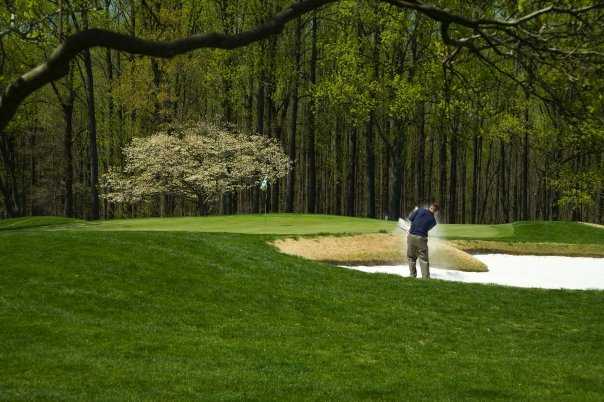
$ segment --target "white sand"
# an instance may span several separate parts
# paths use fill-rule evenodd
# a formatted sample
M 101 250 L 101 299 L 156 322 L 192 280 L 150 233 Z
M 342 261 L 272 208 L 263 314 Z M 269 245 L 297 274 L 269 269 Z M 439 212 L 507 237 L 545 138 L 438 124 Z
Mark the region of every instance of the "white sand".
M 503 254 L 474 255 L 488 266 L 489 272 L 479 273 L 448 270 L 431 267 L 431 277 L 435 279 L 475 283 L 486 283 L 520 287 L 528 287 L 554 289 L 604 289 L 604 258 L 569 257 L 549 256 L 519 256 Z M 386 273 L 409 277 L 409 270 L 407 264 L 397 266 L 367 266 L 345 267 L 370 273 Z M 418 262 L 418 276 L 421 276 L 420 269 Z

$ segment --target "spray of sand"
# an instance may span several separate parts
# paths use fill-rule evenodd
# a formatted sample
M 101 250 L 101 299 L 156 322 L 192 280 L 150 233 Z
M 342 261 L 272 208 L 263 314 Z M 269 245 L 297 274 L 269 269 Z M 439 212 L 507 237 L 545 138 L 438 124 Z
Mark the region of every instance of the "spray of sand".
M 338 265 L 397 265 L 406 263 L 406 236 L 402 234 L 386 233 L 365 234 L 350 236 L 328 236 L 278 239 L 272 243 L 282 252 L 318 261 L 328 262 Z M 435 266 L 454 270 L 483 272 L 487 270 L 486 265 L 474 258 L 469 254 L 457 249 L 441 239 L 431 239 L 429 249 L 431 263 Z

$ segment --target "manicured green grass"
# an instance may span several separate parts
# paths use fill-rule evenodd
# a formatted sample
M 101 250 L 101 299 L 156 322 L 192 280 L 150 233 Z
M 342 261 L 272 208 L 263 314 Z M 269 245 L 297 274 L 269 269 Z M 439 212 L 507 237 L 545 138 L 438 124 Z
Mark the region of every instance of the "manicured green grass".
M 0 230 L 47 228 L 53 230 L 71 229 L 100 231 L 177 231 L 289 235 L 361 233 L 392 233 L 396 227 L 396 223 L 383 220 L 327 215 L 287 214 L 269 214 L 267 215 L 242 215 L 197 217 L 124 219 L 90 222 L 58 217 L 33 217 L 4 220 L 0 220 Z M 491 225 L 453 224 L 439 224 L 430 235 L 447 239 L 470 240 L 492 240 L 516 242 L 560 243 L 577 244 L 604 244 L 604 229 L 573 222 L 543 222 L 538 221 Z
M 44 217 L 29 217 L 1 220 L 0 221 L 0 231 L 11 230 L 32 229 L 52 227 L 55 228 L 64 226 L 68 226 L 72 227 L 76 224 L 84 224 L 84 221 L 74 219 L 50 216 L 46 216 Z
M 516 255 L 529 255 L 581 257 L 604 258 L 604 244 L 578 244 L 558 243 L 544 242 L 540 243 L 528 242 L 517 242 L 485 240 L 448 240 L 452 246 L 471 254 L 483 254 L 498 253 Z
M 604 230 L 596 227 L 590 226 L 575 222 L 519 222 L 514 224 L 514 236 L 518 241 L 533 242 L 548 242 L 578 244 L 604 244 Z
M 40 400 L 105 401 L 142 400 L 424 400 L 428 401 L 483 400 L 602 400 L 604 393 L 604 315 L 604 291 L 548 291 L 410 279 L 351 271 L 280 254 L 266 243 L 272 236 L 184 232 L 93 231 L 76 229 L 72 230 L 13 230 L 0 232 L 0 399 L 10 401 Z
M 383 231 L 392 232 L 395 227 L 395 223 L 382 220 L 325 215 L 281 214 L 270 214 L 266 215 L 245 215 L 200 217 L 166 218 L 127 219 L 103 221 L 93 223 L 87 227 L 94 230 L 106 230 L 185 231 L 218 232 L 229 233 L 280 234 L 297 234 L 342 233 L 367 233 Z
M 604 244 L 604 229 L 575 222 L 565 222 L 557 221 L 547 222 L 537 221 L 535 222 L 516 222 L 511 224 L 491 225 L 438 225 L 435 234 L 446 239 L 477 240 L 493 240 L 515 242 L 554 243 L 581 244 Z
M 513 225 L 511 224 L 490 225 L 458 224 L 438 224 L 430 234 L 439 237 L 449 239 L 478 239 L 482 240 L 487 239 L 499 239 L 512 237 L 514 233 Z

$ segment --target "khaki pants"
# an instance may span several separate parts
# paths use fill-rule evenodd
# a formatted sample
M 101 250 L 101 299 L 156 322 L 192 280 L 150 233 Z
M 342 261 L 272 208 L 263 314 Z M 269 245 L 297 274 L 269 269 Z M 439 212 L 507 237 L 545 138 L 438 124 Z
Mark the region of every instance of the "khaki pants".
M 407 254 L 410 272 L 411 277 L 417 277 L 416 261 L 419 257 L 420 266 L 423 279 L 430 279 L 428 245 L 428 239 L 424 237 L 411 234 L 408 234 L 407 239 Z

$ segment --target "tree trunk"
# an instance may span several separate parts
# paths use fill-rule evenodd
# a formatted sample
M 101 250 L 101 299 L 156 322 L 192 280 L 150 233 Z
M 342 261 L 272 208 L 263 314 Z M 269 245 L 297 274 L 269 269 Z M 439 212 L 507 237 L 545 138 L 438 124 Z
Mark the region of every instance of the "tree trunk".
M 418 118 L 418 148 L 415 173 L 415 202 L 420 205 L 426 202 L 424 189 L 425 159 L 425 106 L 422 101 L 418 106 L 417 110 Z
M 292 108 L 290 126 L 289 151 L 289 155 L 292 165 L 287 177 L 286 206 L 286 212 L 294 212 L 294 199 L 296 171 L 297 167 L 296 154 L 296 140 L 297 122 L 299 95 L 298 94 L 301 56 L 301 39 L 302 23 L 301 18 L 297 18 L 296 23 L 294 47 L 295 69 L 295 74 L 292 91 Z
M 5 212 L 1 215 L 0 216 L 2 218 L 8 217 L 8 218 L 12 217 L 12 215 L 9 210 L 9 206 L 12 201 L 11 201 L 7 186 L 4 183 L 4 181 L 1 174 L 0 177 L 0 190 L 2 193 L 4 201 Z
M 100 211 L 98 187 L 98 178 L 99 174 L 98 169 L 97 131 L 96 117 L 95 112 L 94 86 L 94 82 L 91 56 L 90 52 L 87 48 L 83 53 L 86 76 L 86 89 L 88 112 L 89 153 L 90 176 L 91 204 L 90 220 L 98 220 L 100 216 Z M 88 18 L 86 13 L 83 14 L 84 25 L 84 29 L 88 29 Z
M 457 132 L 453 132 L 450 149 L 451 154 L 450 163 L 450 183 L 449 190 L 448 213 L 448 223 L 452 223 L 452 224 L 457 222 L 457 174 L 458 152 L 458 137 Z
M 342 215 L 343 211 L 342 200 L 342 183 L 344 176 L 344 162 L 343 154 L 344 150 L 343 141 L 343 125 L 339 117 L 337 118 L 335 132 L 335 150 L 334 150 L 336 161 L 334 176 L 335 185 L 334 208 L 334 213 L 337 215 Z
M 284 127 L 286 127 L 288 111 L 289 107 L 289 103 L 286 98 L 286 100 L 284 103 L 280 118 L 279 123 L 275 128 L 274 137 L 279 140 L 280 144 L 284 144 Z M 280 212 L 281 208 L 281 195 L 280 191 L 281 183 L 278 179 L 271 187 L 272 195 L 271 200 L 272 212 Z
M 374 219 L 376 216 L 376 206 L 375 177 L 376 177 L 375 168 L 374 132 L 373 130 L 374 120 L 373 112 L 371 112 L 366 129 L 366 148 L 367 164 L 366 168 L 367 182 L 367 216 Z
M 522 183 L 522 220 L 529 220 L 529 151 L 529 103 L 528 105 L 529 97 L 527 93 L 526 99 L 525 116 L 524 115 L 525 123 L 525 127 L 523 149 L 523 160 Z
M 232 93 L 232 84 L 230 74 L 224 74 L 222 80 L 224 95 L 222 99 L 223 124 L 229 129 L 233 121 Z M 222 195 L 222 200 L 223 208 L 222 206 L 223 214 L 227 215 L 236 213 L 237 209 L 237 192 L 228 192 Z M 232 67 L 232 58 L 229 54 L 225 61 L 226 67 L 229 71 Z M 223 27 L 226 33 L 228 31 L 228 27 Z
M 429 144 L 429 152 L 427 164 L 428 170 L 427 174 L 426 201 L 433 201 L 433 166 L 434 157 L 435 135 L 431 133 Z
M 74 217 L 73 186 L 73 153 L 72 149 L 73 139 L 73 114 L 75 94 L 74 90 L 70 87 L 68 98 L 64 105 L 63 110 L 65 125 L 63 142 L 64 160 L 64 170 L 63 174 L 64 182 L 64 213 L 66 217 Z
M 461 212 L 460 219 L 459 223 L 465 224 L 467 221 L 467 210 L 466 206 L 467 196 L 467 150 L 467 145 L 465 141 L 463 143 L 464 145 L 462 149 L 461 168 L 460 188 L 461 192 Z
M 355 200 L 356 192 L 357 161 L 357 127 L 350 128 L 348 139 L 348 153 L 349 161 L 347 172 L 347 176 L 346 183 L 347 181 L 346 211 L 347 216 L 355 216 L 356 208 Z
M 482 200 L 482 204 L 479 210 L 480 211 L 479 222 L 484 222 L 486 210 L 487 203 L 489 199 L 489 195 L 491 191 L 492 181 L 488 174 L 492 171 L 491 170 L 493 158 L 493 145 L 494 141 L 489 141 L 487 162 L 485 172 L 485 182 L 483 195 Z
M 600 195 L 599 196 L 600 200 L 598 210 L 598 223 L 600 224 L 604 223 L 604 192 L 602 191 L 600 191 Z
M 471 223 L 476 224 L 478 223 L 478 201 L 480 181 L 481 154 L 482 146 L 482 139 L 479 134 L 475 133 L 473 140 L 473 161 L 472 184 L 471 218 Z
M 151 128 L 156 126 L 162 122 L 162 106 L 160 101 L 161 93 L 161 86 L 162 74 L 161 67 L 159 63 L 156 58 L 151 58 L 150 61 L 153 78 L 153 92 L 152 96 L 153 102 L 153 115 L 151 121 Z
M 206 201 L 204 197 L 200 195 L 197 195 L 196 201 L 196 205 L 197 213 L 200 216 L 204 216 L 208 214 L 207 202 Z
M 399 120 L 392 123 L 392 129 L 394 132 L 394 142 L 391 154 L 391 180 L 390 200 L 389 204 L 390 206 L 388 215 L 390 220 L 396 220 L 403 215 L 402 212 L 401 198 L 403 181 L 405 138 L 405 133 Z
M 106 131 L 106 148 L 105 152 L 106 166 L 105 170 L 107 170 L 112 163 L 119 157 L 119 151 L 115 146 L 115 140 L 116 134 L 113 130 L 113 122 L 114 108 L 112 92 L 113 82 L 113 66 L 111 49 L 106 49 L 105 56 L 107 68 L 107 79 L 108 83 L 107 90 L 107 125 L 108 129 Z M 104 205 L 105 219 L 112 217 L 113 211 L 109 212 L 109 207 L 110 205 L 107 200 L 104 200 Z M 106 8 L 106 12 L 110 13 L 110 0 L 105 0 Z
M 316 213 L 316 186 L 317 184 L 316 169 L 315 124 L 315 109 L 311 101 L 307 116 L 307 167 L 308 171 L 307 190 L 307 213 Z M 312 42 L 310 62 L 310 85 L 312 90 L 316 83 L 317 49 L 317 19 L 315 11 L 312 18 Z
M 371 109 L 366 127 L 366 153 L 367 197 L 367 217 L 376 218 L 376 173 L 374 128 L 375 120 L 375 111 Z M 380 31 L 376 29 L 374 32 L 373 63 L 373 79 L 377 80 L 379 77 L 379 71 L 380 61 L 379 57 L 380 49 Z
M 446 203 L 447 199 L 447 142 L 445 134 L 441 133 L 440 139 L 439 158 L 439 192 L 441 207 L 444 211 L 447 207 Z
M 502 185 L 504 187 L 500 189 L 502 206 L 503 215 L 503 219 L 504 223 L 508 223 L 510 220 L 509 190 L 509 180 L 506 173 L 508 164 L 507 162 L 506 151 L 505 143 L 501 139 L 500 146 L 501 169 L 501 173 Z
M 390 170 L 390 153 L 391 151 L 388 146 L 384 141 L 382 147 L 382 153 L 383 157 L 381 163 L 382 170 L 381 189 L 381 217 L 389 219 L 389 204 Z
M 275 138 L 281 143 L 281 125 L 277 122 L 278 118 L 278 113 L 274 98 L 276 85 L 275 72 L 275 63 L 277 39 L 276 37 L 272 37 L 268 42 L 268 67 L 266 81 L 266 108 L 267 116 L 266 133 L 268 137 Z M 276 212 L 279 210 L 275 206 L 275 202 L 278 203 L 278 196 L 276 199 L 275 196 L 279 190 L 279 181 L 275 180 L 274 182 L 269 183 L 266 199 L 266 211 L 272 212 Z
M 8 217 L 17 217 L 23 214 L 23 208 L 19 201 L 17 177 L 16 172 L 16 162 L 14 144 L 13 139 L 9 135 L 0 133 L 0 154 L 4 167 L 6 178 L 2 186 L 5 206 Z
M 256 130 L 259 135 L 263 135 L 265 132 L 265 120 L 264 116 L 265 108 L 265 87 L 266 73 L 263 69 L 260 75 L 257 98 L 256 99 L 256 105 L 257 125 Z M 260 210 L 261 198 L 261 191 L 258 184 L 252 188 L 252 209 L 253 213 L 257 213 L 261 212 Z

